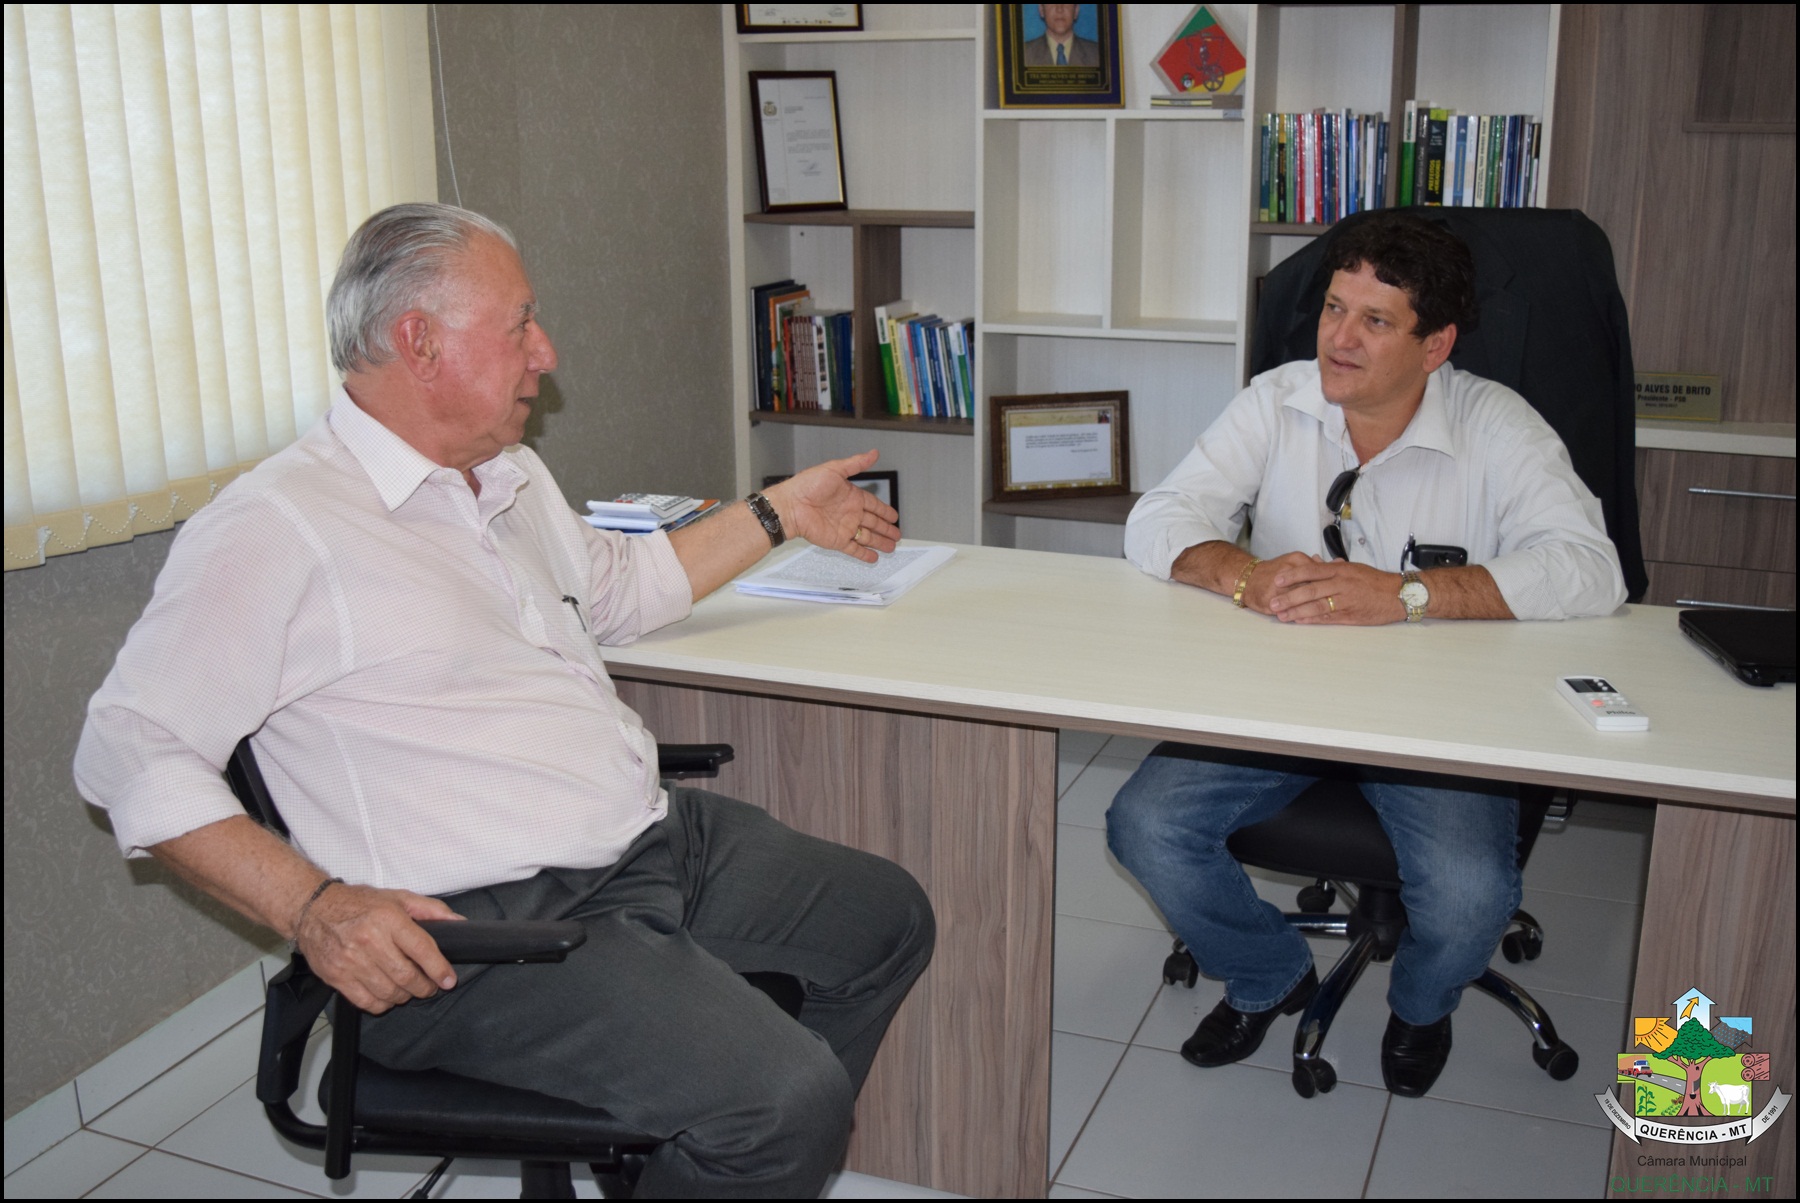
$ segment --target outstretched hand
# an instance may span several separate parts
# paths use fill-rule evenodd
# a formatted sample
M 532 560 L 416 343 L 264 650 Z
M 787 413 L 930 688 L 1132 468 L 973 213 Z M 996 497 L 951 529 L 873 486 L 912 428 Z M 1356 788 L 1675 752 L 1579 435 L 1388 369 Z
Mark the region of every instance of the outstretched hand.
M 876 562 L 879 552 L 892 552 L 901 536 L 897 512 L 870 493 L 849 482 L 850 477 L 868 470 L 878 460 L 878 452 L 871 450 L 861 454 L 816 465 L 766 490 L 781 517 L 787 532 L 818 546 L 845 552 L 869 563 Z

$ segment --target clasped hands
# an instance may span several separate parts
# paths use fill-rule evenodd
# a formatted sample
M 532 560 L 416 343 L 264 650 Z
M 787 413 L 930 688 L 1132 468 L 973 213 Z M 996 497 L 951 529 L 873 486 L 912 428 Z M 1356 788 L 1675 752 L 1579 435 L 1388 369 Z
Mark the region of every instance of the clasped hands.
M 1292 552 L 1260 563 L 1251 574 L 1244 596 L 1244 606 L 1286 622 L 1306 624 L 1383 625 L 1405 619 L 1406 610 L 1398 595 L 1402 577 L 1366 565 Z
M 878 451 L 871 450 L 858 455 L 821 463 L 765 490 L 782 519 L 787 536 L 804 538 L 815 546 L 839 550 L 871 564 L 878 559 L 878 552 L 892 552 L 901 536 L 896 511 L 869 492 L 849 482 L 850 477 L 870 469 L 878 458 Z

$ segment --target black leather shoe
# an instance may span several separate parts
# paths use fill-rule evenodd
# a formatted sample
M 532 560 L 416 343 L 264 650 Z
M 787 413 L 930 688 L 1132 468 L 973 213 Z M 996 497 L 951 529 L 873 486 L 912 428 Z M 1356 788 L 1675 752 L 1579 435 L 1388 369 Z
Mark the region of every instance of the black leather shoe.
M 1381 1046 L 1381 1063 L 1384 1082 L 1391 1093 L 1405 1097 L 1423 1097 L 1435 1082 L 1445 1065 L 1452 1046 L 1451 1017 L 1447 1015 L 1432 1024 L 1414 1026 L 1391 1015 Z
M 1309 969 L 1304 979 L 1285 997 L 1273 1007 L 1260 1012 L 1243 1012 L 1232 1007 L 1222 999 L 1208 1015 L 1201 1020 L 1194 1033 L 1181 1047 L 1181 1056 L 1198 1067 L 1215 1067 L 1237 1062 L 1251 1055 L 1260 1045 L 1268 1028 L 1278 1015 L 1298 1013 L 1311 1001 L 1318 988 L 1316 969 Z

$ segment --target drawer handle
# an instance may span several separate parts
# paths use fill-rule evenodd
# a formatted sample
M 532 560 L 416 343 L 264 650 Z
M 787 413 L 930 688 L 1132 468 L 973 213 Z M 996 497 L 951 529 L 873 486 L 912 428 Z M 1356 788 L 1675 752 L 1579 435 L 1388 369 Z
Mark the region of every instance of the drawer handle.
M 1673 604 L 1678 607 L 1706 608 L 1711 609 L 1736 609 L 1760 611 L 1794 613 L 1791 607 L 1768 606 L 1690 599 L 1678 599 Z
M 1786 494 L 1713 488 L 1697 486 L 1690 486 L 1687 490 L 1690 494 L 1720 496 L 1793 502 L 1797 499 L 1795 494 Z

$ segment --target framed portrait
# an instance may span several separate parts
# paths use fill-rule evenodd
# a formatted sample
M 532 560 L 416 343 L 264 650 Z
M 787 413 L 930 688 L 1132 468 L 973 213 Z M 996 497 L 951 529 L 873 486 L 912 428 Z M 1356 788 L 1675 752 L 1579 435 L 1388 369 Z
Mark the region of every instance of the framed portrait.
M 789 34 L 813 32 L 858 31 L 863 29 L 861 5 L 829 4 L 748 4 L 735 6 L 738 33 L 776 33 Z
M 1118 4 L 1041 5 L 993 5 L 999 105 L 1003 107 L 1122 107 L 1124 103 Z
M 1112 496 L 1131 492 L 1127 391 L 991 397 L 989 405 L 993 500 Z
M 847 190 L 844 177 L 841 131 L 838 115 L 835 71 L 773 71 L 750 73 L 749 78 L 762 211 L 768 213 L 847 209 Z

